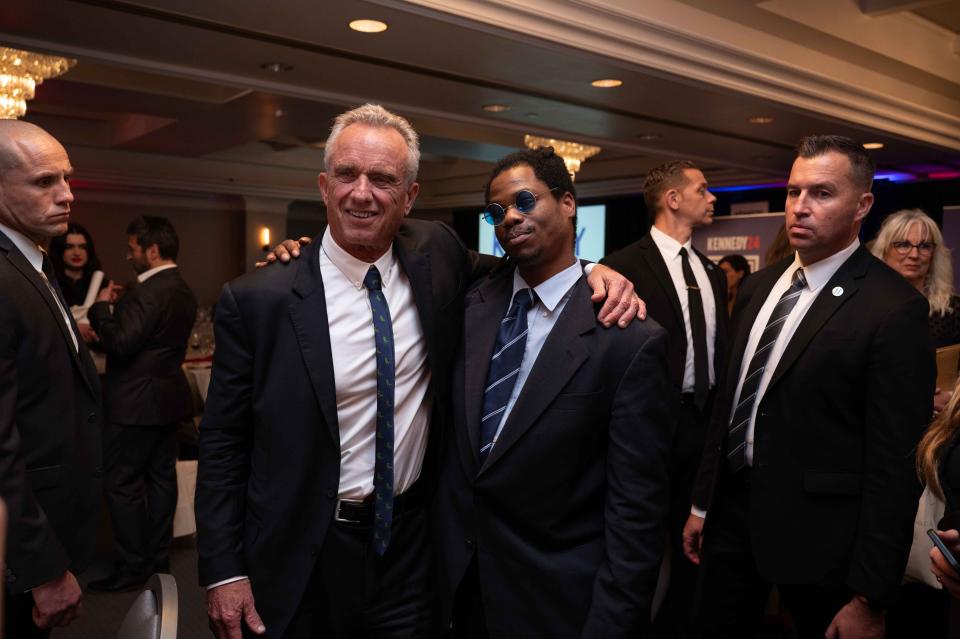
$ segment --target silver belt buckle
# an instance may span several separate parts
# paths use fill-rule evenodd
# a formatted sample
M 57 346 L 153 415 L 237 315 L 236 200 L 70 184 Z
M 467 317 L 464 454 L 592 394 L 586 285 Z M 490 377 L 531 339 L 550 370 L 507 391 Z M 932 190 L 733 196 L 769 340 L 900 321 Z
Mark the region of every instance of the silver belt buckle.
M 338 522 L 347 523 L 361 523 L 357 521 L 349 519 L 345 519 L 340 516 L 341 505 L 345 503 L 358 506 L 362 506 L 364 502 L 360 501 L 350 500 L 342 500 L 338 499 L 336 503 L 334 515 L 334 520 Z

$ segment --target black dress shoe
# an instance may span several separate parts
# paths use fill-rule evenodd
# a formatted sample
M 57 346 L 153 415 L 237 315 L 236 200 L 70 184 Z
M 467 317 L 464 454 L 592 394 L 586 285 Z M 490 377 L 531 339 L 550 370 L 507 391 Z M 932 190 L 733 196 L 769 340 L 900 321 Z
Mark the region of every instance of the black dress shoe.
M 101 579 L 93 581 L 88 584 L 88 589 L 95 592 L 116 592 L 132 590 L 137 588 L 146 583 L 149 575 L 129 573 L 122 571 Z

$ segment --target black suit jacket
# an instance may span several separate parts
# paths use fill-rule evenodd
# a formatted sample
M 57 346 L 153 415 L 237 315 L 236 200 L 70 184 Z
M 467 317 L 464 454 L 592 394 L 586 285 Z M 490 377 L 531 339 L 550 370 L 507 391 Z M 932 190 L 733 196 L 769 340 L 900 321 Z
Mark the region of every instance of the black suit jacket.
M 302 597 L 336 505 L 340 470 L 340 446 L 334 376 L 323 283 L 318 260 L 320 237 L 303 250 L 301 259 L 248 273 L 225 286 L 216 309 L 216 347 L 212 378 L 200 434 L 199 470 L 196 497 L 200 583 L 209 584 L 238 575 L 249 575 L 258 610 L 272 638 L 282 636 Z M 434 402 L 428 451 L 420 481 L 431 491 L 438 436 L 442 433 L 444 416 L 449 414 L 449 372 L 462 324 L 462 298 L 476 264 L 450 227 L 436 223 L 407 219 L 395 239 L 394 249 L 411 285 L 427 345 Z
M 4 233 L 0 232 L 0 417 L 0 496 L 6 501 L 10 519 L 6 557 L 6 582 L 9 593 L 18 594 L 62 575 L 67 569 L 80 573 L 92 559 L 99 516 L 99 478 L 101 471 L 101 442 L 100 389 L 95 367 L 82 340 L 77 353 L 60 311 L 38 273 Z
M 547 339 L 492 452 L 481 468 L 478 462 L 479 425 L 485 381 L 498 327 L 511 299 L 513 269 L 502 269 L 469 294 L 466 300 L 464 339 L 453 373 L 454 428 L 443 453 L 437 514 L 442 622 L 449 623 L 454 595 L 472 559 L 476 556 L 487 623 L 491 637 L 637 637 L 646 626 L 661 556 L 667 495 L 666 462 L 674 419 L 665 370 L 666 334 L 654 321 L 632 323 L 624 330 L 599 326 L 587 283 L 581 278 Z
M 107 422 L 126 425 L 161 425 L 175 423 L 194 415 L 190 390 L 181 367 L 197 312 L 196 298 L 176 267 L 158 272 L 126 293 L 117 303 L 112 314 L 108 303 L 100 302 L 90 306 L 88 317 L 92 327 L 98 334 L 107 356 L 107 366 L 104 384 L 104 401 Z
M 913 462 L 914 449 L 930 416 L 935 376 L 934 358 L 929 345 L 926 300 L 899 275 L 860 246 L 822 289 L 790 340 L 757 409 L 750 487 L 749 531 L 752 549 L 761 575 L 776 583 L 845 586 L 879 603 L 889 603 L 900 583 L 912 538 L 912 526 L 920 490 Z M 716 504 L 715 491 L 723 491 L 730 473 L 726 471 L 727 433 L 734 394 L 751 326 L 774 284 L 793 260 L 787 260 L 751 275 L 742 289 L 736 305 L 730 364 L 712 420 L 698 484 L 709 488 L 696 496 L 693 503 L 708 510 Z M 710 516 L 708 511 L 705 534 L 709 544 Z

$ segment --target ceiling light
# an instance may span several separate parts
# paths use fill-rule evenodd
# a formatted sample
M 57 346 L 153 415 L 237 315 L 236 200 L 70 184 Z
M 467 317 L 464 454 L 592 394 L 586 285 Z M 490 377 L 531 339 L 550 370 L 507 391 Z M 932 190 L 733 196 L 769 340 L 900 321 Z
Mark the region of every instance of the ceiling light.
M 869 142 L 863 144 L 863 148 L 870 150 L 875 150 L 884 148 L 884 144 L 879 142 Z
M 291 65 L 281 62 L 265 62 L 259 66 L 263 69 L 275 73 L 286 72 L 292 70 L 293 67 Z
M 274 115 L 276 118 L 280 118 L 286 116 L 286 112 L 281 108 L 279 108 L 274 111 Z
M 498 113 L 508 111 L 512 108 L 508 105 L 500 104 L 487 104 L 482 106 L 482 110 L 487 112 Z
M 767 116 L 753 116 L 748 119 L 748 122 L 761 125 L 773 123 L 775 121 L 773 117 Z
M 76 60 L 41 54 L 4 47 L 0 47 L 0 119 L 16 119 L 26 114 L 26 101 L 33 99 L 37 85 L 41 84 L 44 80 L 62 75 L 75 64 Z
M 619 87 L 623 84 L 623 80 L 608 78 L 610 79 L 598 79 L 591 82 L 591 86 L 599 88 L 614 88 Z
M 524 145 L 533 150 L 539 147 L 552 147 L 555 153 L 563 159 L 571 178 L 575 178 L 575 174 L 580 168 L 582 162 L 600 152 L 602 147 L 587 145 L 575 142 L 534 136 L 528 134 L 524 136 Z
M 379 33 L 387 30 L 388 25 L 382 21 L 366 19 L 358 19 L 350 22 L 349 26 L 352 30 L 364 33 Z

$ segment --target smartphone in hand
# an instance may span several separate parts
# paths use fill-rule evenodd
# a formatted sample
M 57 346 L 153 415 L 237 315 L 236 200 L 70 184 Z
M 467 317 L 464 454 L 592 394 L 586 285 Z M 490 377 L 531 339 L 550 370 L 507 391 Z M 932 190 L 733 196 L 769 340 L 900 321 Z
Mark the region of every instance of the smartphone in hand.
M 960 564 L 952 552 L 947 547 L 937 534 L 935 530 L 931 528 L 927 532 L 928 535 L 957 575 L 960 576 Z

